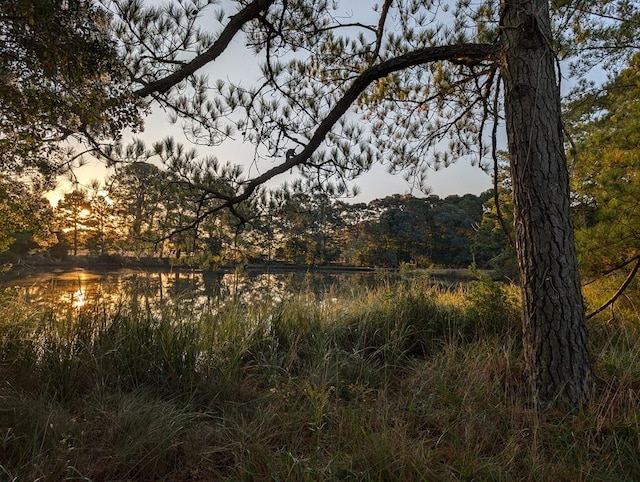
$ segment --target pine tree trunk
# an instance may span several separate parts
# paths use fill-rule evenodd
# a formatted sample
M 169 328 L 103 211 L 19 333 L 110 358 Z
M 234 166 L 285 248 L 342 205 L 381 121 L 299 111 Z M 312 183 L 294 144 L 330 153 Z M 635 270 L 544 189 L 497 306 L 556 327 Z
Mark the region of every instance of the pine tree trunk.
M 525 358 L 530 374 L 535 400 L 544 404 L 560 399 L 575 405 L 582 405 L 589 399 L 592 383 L 587 341 L 587 331 L 576 256 L 569 196 L 569 181 L 563 144 L 560 111 L 560 95 L 556 80 L 554 55 L 552 49 L 548 2 L 544 0 L 504 0 L 501 15 L 501 31 L 504 56 L 501 67 L 505 91 L 505 112 L 510 156 L 515 214 L 516 247 L 523 294 L 523 317 Z

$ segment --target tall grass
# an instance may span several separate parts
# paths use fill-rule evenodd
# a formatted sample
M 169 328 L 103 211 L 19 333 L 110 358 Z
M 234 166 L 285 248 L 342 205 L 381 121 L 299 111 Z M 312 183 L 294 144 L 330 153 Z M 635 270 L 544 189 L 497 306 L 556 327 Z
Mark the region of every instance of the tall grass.
M 517 289 L 483 280 L 451 291 L 415 281 L 355 292 L 347 299 L 303 293 L 280 303 L 237 304 L 196 314 L 185 310 L 145 311 L 123 302 L 113 309 L 100 306 L 62 312 L 31 308 L 15 298 L 3 298 L 0 326 L 0 480 L 535 480 L 640 480 L 639 396 L 640 372 L 638 320 L 599 318 L 591 326 L 599 381 L 597 399 L 581 413 L 539 412 L 531 408 L 522 362 Z

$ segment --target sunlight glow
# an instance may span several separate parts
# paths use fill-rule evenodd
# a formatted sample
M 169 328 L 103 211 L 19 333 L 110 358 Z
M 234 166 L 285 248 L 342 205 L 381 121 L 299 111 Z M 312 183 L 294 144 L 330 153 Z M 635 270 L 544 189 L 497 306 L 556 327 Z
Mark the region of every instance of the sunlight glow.
M 86 301 L 83 290 L 80 287 L 78 290 L 71 295 L 72 303 L 72 307 L 76 308 L 80 308 L 86 304 Z

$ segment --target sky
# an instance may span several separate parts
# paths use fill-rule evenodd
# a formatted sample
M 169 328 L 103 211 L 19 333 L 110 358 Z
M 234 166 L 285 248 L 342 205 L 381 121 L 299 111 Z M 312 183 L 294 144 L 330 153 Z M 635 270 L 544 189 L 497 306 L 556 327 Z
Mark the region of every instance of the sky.
M 472 166 L 469 161 L 465 159 L 437 171 L 430 169 L 427 175 L 427 185 L 430 190 L 428 194 L 435 194 L 442 198 L 450 195 L 479 194 L 492 188 L 491 176 L 477 166 Z M 356 197 L 346 200 L 350 202 L 365 202 L 395 194 L 412 194 L 419 197 L 426 194 L 414 188 L 405 180 L 401 174 L 390 174 L 383 165 L 374 165 L 370 171 L 356 179 L 352 184 L 358 187 L 360 192 Z M 81 186 L 86 186 L 94 179 L 102 180 L 113 172 L 102 163 L 94 160 L 74 171 Z M 65 177 L 61 177 L 55 190 L 45 195 L 54 205 L 67 192 L 73 191 L 74 185 Z M 205 151 L 216 155 L 222 162 L 238 160 L 234 150 L 226 147 L 214 148 Z M 152 142 L 166 135 L 179 135 L 181 132 L 172 132 L 170 125 L 161 134 L 159 131 L 147 132 L 140 136 Z M 280 185 L 289 178 L 284 175 L 275 179 L 269 186 L 275 187 Z
M 429 170 L 426 183 L 430 188 L 430 193 L 443 197 L 453 194 L 461 195 L 467 193 L 478 194 L 491 188 L 491 176 L 464 159 L 438 171 Z M 238 34 L 224 54 L 212 64 L 202 69 L 213 80 L 220 78 L 236 82 L 240 81 L 245 86 L 256 82 L 260 75 L 259 69 L 254 56 L 245 48 L 243 40 Z M 420 191 L 412 190 L 411 185 L 399 174 L 393 175 L 388 173 L 384 167 L 377 165 L 353 183 L 360 188 L 360 193 L 352 202 L 365 202 L 397 193 L 402 194 L 411 193 L 417 196 L 422 195 Z M 177 141 L 186 143 L 179 124 L 170 124 L 165 113 L 156 108 L 145 121 L 145 130 L 135 136 L 142 139 L 149 145 L 168 136 L 174 137 Z M 245 165 L 247 175 L 258 174 L 254 168 L 249 169 L 252 161 L 252 147 L 234 142 L 206 148 L 201 147 L 197 148 L 202 155 L 215 155 L 222 164 L 228 161 Z M 111 173 L 104 165 L 96 161 L 92 161 L 87 165 L 74 171 L 81 186 L 86 185 L 93 179 L 101 180 Z M 66 192 L 73 190 L 73 184 L 64 178 L 61 178 L 55 191 L 46 196 L 54 203 Z M 273 180 L 268 186 L 273 187 L 281 185 L 287 178 L 283 175 Z M 368 22 L 375 24 L 377 19 L 373 16 Z M 125 135 L 125 142 L 134 137 L 130 135 Z M 359 7 L 360 0 L 350 3 Z M 263 171 L 271 166 L 263 166 Z M 348 10 L 345 15 L 352 15 Z

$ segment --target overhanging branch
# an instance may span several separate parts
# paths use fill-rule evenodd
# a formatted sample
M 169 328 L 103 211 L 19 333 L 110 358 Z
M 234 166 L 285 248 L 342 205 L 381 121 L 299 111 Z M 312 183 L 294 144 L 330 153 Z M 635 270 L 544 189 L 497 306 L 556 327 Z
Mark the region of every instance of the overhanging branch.
M 448 61 L 456 63 L 469 63 L 474 65 L 487 61 L 495 61 L 500 47 L 492 44 L 457 44 L 459 45 L 436 46 L 420 49 L 408 53 L 382 62 L 363 71 L 352 83 L 343 95 L 320 123 L 310 139 L 300 153 L 288 157 L 285 161 L 260 175 L 246 182 L 243 191 L 232 197 L 225 196 L 220 198 L 222 203 L 198 215 L 189 225 L 174 231 L 179 232 L 192 228 L 205 218 L 226 208 L 231 210 L 236 205 L 248 200 L 258 187 L 277 176 L 285 173 L 293 168 L 307 163 L 313 154 L 320 146 L 333 127 L 371 83 L 392 73 L 416 66 L 439 61 Z
M 304 164 L 320 146 L 329 132 L 333 127 L 371 83 L 392 73 L 412 67 L 438 61 L 466 62 L 477 63 L 494 60 L 499 46 L 490 44 L 458 44 L 460 45 L 437 46 L 420 49 L 382 62 L 365 70 L 353 82 L 342 97 L 319 125 L 308 143 L 300 153 L 289 158 L 281 164 L 267 171 L 261 175 L 247 182 L 244 191 L 229 201 L 232 205 L 248 199 L 257 187 L 277 176 L 286 172 L 294 167 Z
M 237 32 L 248 22 L 259 17 L 260 13 L 269 7 L 276 0 L 254 0 L 236 14 L 230 17 L 229 23 L 225 27 L 218 38 L 209 49 L 202 53 L 186 64 L 180 69 L 165 77 L 150 83 L 134 92 L 134 95 L 141 97 L 146 97 L 152 94 L 163 94 L 204 66 L 218 58 L 226 49 Z

